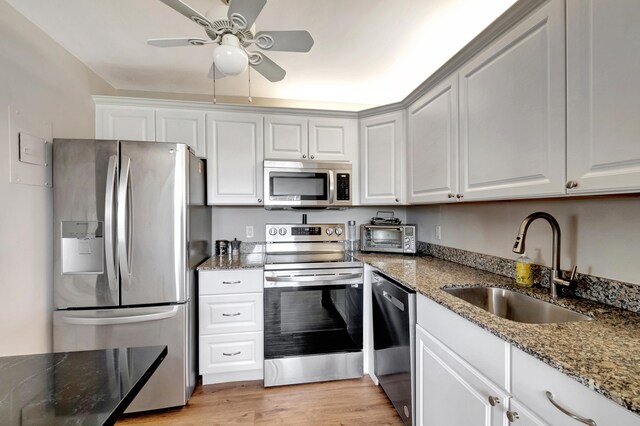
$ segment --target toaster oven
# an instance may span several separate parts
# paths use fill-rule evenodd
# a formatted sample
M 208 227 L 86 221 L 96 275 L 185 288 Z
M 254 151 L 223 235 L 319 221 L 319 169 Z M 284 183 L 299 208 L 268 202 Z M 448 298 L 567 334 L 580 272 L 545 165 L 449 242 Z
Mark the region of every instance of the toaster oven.
M 416 238 L 416 225 L 373 225 L 363 224 L 361 227 L 361 252 L 380 252 L 410 254 L 415 254 L 417 245 Z

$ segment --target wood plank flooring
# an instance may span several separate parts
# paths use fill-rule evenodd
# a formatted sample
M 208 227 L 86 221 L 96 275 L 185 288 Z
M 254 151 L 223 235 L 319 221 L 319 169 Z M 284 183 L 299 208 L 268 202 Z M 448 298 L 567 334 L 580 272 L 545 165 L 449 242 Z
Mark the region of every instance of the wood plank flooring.
M 188 406 L 148 413 L 124 415 L 116 425 L 222 425 L 226 424 L 297 425 L 402 425 L 402 421 L 380 387 L 375 385 L 367 375 L 360 379 L 264 388 L 261 381 L 243 382 L 218 385 L 197 386 Z

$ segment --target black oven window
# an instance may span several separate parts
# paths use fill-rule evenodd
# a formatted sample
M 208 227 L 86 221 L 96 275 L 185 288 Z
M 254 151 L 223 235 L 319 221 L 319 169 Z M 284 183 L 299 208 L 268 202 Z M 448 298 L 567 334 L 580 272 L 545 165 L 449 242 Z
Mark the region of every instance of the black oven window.
M 328 173 L 276 172 L 278 173 L 271 173 L 269 177 L 270 185 L 270 197 L 290 197 L 301 200 L 328 200 Z
M 347 285 L 314 287 L 265 289 L 265 359 L 271 359 L 281 357 L 357 351 L 362 350 L 362 284 L 354 285 Z

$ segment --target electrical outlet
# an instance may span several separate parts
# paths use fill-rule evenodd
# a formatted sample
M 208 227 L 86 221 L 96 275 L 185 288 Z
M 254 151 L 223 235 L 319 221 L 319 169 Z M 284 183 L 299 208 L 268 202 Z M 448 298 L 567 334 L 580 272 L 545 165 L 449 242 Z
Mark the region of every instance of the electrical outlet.
M 440 225 L 436 225 L 435 228 L 435 239 L 439 241 L 441 240 L 441 227 Z
M 246 226 L 246 238 L 253 238 L 254 236 L 254 227 L 252 226 Z

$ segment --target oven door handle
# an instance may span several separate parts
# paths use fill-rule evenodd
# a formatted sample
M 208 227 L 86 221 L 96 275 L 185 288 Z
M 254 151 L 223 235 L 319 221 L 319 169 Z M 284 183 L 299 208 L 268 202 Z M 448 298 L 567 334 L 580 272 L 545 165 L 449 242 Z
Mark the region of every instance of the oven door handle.
M 285 283 L 296 282 L 324 282 L 339 281 L 353 279 L 357 279 L 362 277 L 362 273 L 355 273 L 353 274 L 333 275 L 325 277 L 321 275 L 297 276 L 269 277 L 265 277 L 265 280 L 269 282 L 280 283 L 287 282 Z

